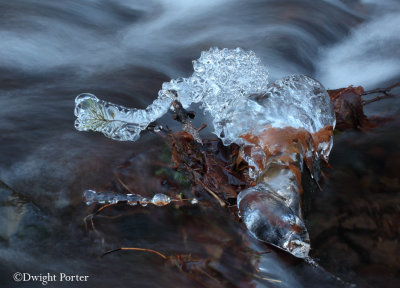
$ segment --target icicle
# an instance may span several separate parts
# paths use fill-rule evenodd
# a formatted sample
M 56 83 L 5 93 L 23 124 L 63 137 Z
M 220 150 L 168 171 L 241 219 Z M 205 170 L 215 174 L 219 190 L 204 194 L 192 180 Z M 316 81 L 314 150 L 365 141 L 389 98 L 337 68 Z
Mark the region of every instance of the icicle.
M 161 193 L 155 194 L 151 200 L 136 194 L 119 194 L 107 192 L 97 192 L 93 190 L 87 190 L 83 192 L 84 201 L 88 206 L 95 203 L 104 204 L 114 204 L 120 202 L 128 202 L 128 204 L 133 206 L 139 204 L 146 207 L 149 203 L 158 206 L 163 206 L 167 205 L 172 201 L 170 197 L 166 195 Z

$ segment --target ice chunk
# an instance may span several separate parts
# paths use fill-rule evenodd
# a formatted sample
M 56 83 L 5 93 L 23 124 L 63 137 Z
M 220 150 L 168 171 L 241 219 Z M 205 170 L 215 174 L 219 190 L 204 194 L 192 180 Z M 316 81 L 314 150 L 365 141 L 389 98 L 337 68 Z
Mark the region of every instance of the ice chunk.
M 259 240 L 267 242 L 287 251 L 300 258 L 304 258 L 308 255 L 310 248 L 310 243 L 307 230 L 303 222 L 299 216 L 285 204 L 284 198 L 274 192 L 268 185 L 263 184 L 259 184 L 241 192 L 238 197 L 238 204 L 240 215 L 252 235 Z
M 270 122 L 272 127 L 286 127 L 301 128 L 305 129 L 311 133 L 315 133 L 324 127 L 330 125 L 334 126 L 335 122 L 335 118 L 333 108 L 328 94 L 325 88 L 317 81 L 304 75 L 292 75 L 276 81 L 268 86 L 267 92 L 257 97 L 253 96 L 253 99 L 265 108 L 266 117 L 266 122 Z
M 258 183 L 254 186 L 240 192 L 237 199 L 237 203 L 240 215 L 252 235 L 259 240 L 272 244 L 291 253 L 297 257 L 303 258 L 307 256 L 310 248 L 309 236 L 303 221 L 300 203 L 302 191 L 300 180 L 296 177 L 302 169 L 303 162 L 302 158 L 285 161 L 285 159 L 290 159 L 284 152 L 282 156 L 269 161 L 261 176 L 257 178 Z

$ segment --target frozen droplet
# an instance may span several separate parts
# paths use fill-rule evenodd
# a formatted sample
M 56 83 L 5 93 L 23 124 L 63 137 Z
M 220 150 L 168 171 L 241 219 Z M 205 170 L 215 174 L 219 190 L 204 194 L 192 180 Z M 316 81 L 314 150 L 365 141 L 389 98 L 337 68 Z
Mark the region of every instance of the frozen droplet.
M 142 198 L 140 202 L 138 203 L 142 206 L 145 207 L 150 203 L 151 203 L 150 199 L 146 198 Z
M 190 201 L 192 205 L 197 205 L 199 201 L 197 200 L 199 199 L 194 198 Z
M 163 206 L 169 204 L 171 202 L 171 198 L 168 196 L 164 194 L 160 193 L 154 195 L 151 202 L 155 205 L 158 206 Z
M 154 127 L 154 132 L 158 133 L 159 132 L 162 130 L 162 126 L 160 125 Z
M 85 190 L 83 194 L 84 199 L 84 203 L 85 201 L 86 205 L 90 205 L 96 202 L 96 197 L 97 195 L 95 191 L 91 190 Z

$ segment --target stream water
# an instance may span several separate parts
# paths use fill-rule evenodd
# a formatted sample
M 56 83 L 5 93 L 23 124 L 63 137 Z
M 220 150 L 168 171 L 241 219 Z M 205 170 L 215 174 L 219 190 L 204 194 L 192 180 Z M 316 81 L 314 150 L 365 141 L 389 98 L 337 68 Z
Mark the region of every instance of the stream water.
M 114 180 L 117 168 L 129 158 L 132 163 L 145 165 L 141 157 L 153 159 L 159 152 L 160 141 L 155 135 L 145 134 L 136 143 L 112 141 L 98 134 L 77 132 L 74 128 L 74 97 L 83 92 L 90 92 L 105 100 L 131 107 L 144 108 L 155 99 L 162 83 L 172 78 L 185 77 L 192 73 L 192 60 L 198 58 L 200 52 L 212 46 L 253 50 L 268 67 L 272 81 L 289 74 L 302 73 L 316 78 L 327 88 L 335 89 L 353 84 L 373 88 L 390 85 L 400 77 L 400 2 L 367 0 L 231 1 L 156 0 L 102 1 L 0 0 L 0 181 L 0 287 L 43 287 L 42 283 L 33 281 L 18 283 L 13 280 L 13 273 L 90 275 L 88 282 L 49 282 L 50 287 L 203 287 L 185 274 L 165 264 L 153 254 L 122 252 L 98 259 L 104 249 L 95 233 L 85 231 L 82 219 L 94 210 L 82 203 L 82 190 L 101 188 Z M 202 253 L 209 257 L 221 253 L 226 242 L 246 238 L 255 250 L 270 249 L 247 239 L 240 225 L 222 211 L 206 213 L 197 208 L 176 209 L 169 207 L 122 207 L 122 219 L 101 219 L 99 229 L 105 236 L 105 246 L 110 249 L 124 245 L 154 249 L 169 255 L 180 253 Z M 340 287 L 346 285 L 321 269 L 274 252 L 262 255 L 259 265 L 266 278 L 280 279 L 281 284 L 257 279 L 246 279 L 260 287 Z M 384 140 L 377 144 L 394 152 L 386 154 L 399 163 L 396 133 L 399 125 L 395 122 L 368 135 L 346 134 L 334 146 L 331 159 L 338 169 L 344 167 L 354 174 L 363 173 L 362 165 L 370 165 L 363 158 L 363 150 L 377 134 Z M 398 276 L 386 275 L 391 282 L 369 274 L 372 282 L 363 280 L 359 271 L 342 271 L 340 275 L 347 281 L 368 287 L 384 283 L 396 288 Z M 399 99 L 390 99 L 367 108 L 368 114 L 398 115 Z M 232 250 L 218 267 L 227 274 L 235 274 L 241 252 Z M 353 166 L 348 164 L 347 140 L 357 139 L 356 148 L 362 150 L 354 158 Z M 140 169 L 135 172 L 144 176 L 135 183 L 143 188 L 155 189 L 156 184 L 146 181 L 151 169 Z M 329 245 L 321 245 L 320 265 L 336 272 L 334 262 L 324 263 Z M 344 188 L 328 181 L 323 185 L 325 198 Z M 330 180 L 351 181 L 335 174 Z M 172 126 L 170 115 L 161 120 Z M 393 197 L 398 200 L 398 189 L 393 187 Z M 394 249 L 383 252 L 400 251 L 397 243 Z M 371 169 L 380 170 L 378 161 Z M 398 179 L 398 173 L 393 172 L 392 179 Z

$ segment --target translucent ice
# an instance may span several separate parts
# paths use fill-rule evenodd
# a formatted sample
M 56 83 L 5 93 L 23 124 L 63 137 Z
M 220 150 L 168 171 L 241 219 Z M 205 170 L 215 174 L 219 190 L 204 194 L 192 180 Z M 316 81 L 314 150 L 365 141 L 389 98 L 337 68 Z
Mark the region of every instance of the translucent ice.
M 140 136 L 140 132 L 145 129 L 152 122 L 159 118 L 167 112 L 174 99 L 173 93 L 163 93 L 150 105 L 145 109 L 130 109 L 101 100 L 92 94 L 84 93 L 77 96 L 75 100 L 75 109 L 74 113 L 77 118 L 75 122 L 75 128 L 80 131 L 86 131 L 91 130 L 101 132 L 106 136 L 114 140 L 127 141 L 136 141 Z
M 193 62 L 194 72 L 191 77 L 175 79 L 163 84 L 156 100 L 144 110 L 136 109 L 130 109 L 100 100 L 93 95 L 87 93 L 78 95 L 76 99 L 75 115 L 77 118 L 75 124 L 76 129 L 83 131 L 92 130 L 101 132 L 112 139 L 124 141 L 134 141 L 138 139 L 139 133 L 143 130 L 152 122 L 164 115 L 169 109 L 174 98 L 174 94 L 169 92 L 174 89 L 178 95 L 177 99 L 185 109 L 193 103 L 201 102 L 203 108 L 213 116 L 215 129 L 215 133 L 219 136 L 225 127 L 225 123 L 234 111 L 241 99 L 246 99 L 249 94 L 267 92 L 268 73 L 266 68 L 252 51 L 244 51 L 239 48 L 233 50 L 213 48 L 206 52 L 202 52 L 201 57 Z M 234 141 L 226 139 L 225 144 Z
M 327 125 L 313 134 L 303 128 L 285 127 L 281 128 L 267 127 L 259 133 L 250 132 L 240 136 L 249 144 L 244 144 L 241 149 L 242 157 L 248 160 L 249 164 L 258 167 L 249 171 L 253 171 L 256 176 L 256 184 L 240 192 L 237 199 L 237 203 L 240 215 L 252 235 L 258 239 L 277 246 L 291 253 L 297 257 L 306 258 L 310 249 L 309 236 L 303 221 L 302 210 L 302 197 L 313 188 L 313 181 L 318 181 L 321 161 L 326 161 L 330 150 L 333 129 L 333 125 Z M 307 179 L 309 190 L 304 192 L 302 182 L 304 174 L 308 174 L 312 177 Z
M 152 203 L 153 204 L 157 206 L 163 206 L 169 204 L 171 202 L 171 198 L 168 196 L 164 194 L 160 193 L 154 195 L 151 201 Z
M 136 194 L 119 194 L 108 192 L 98 192 L 91 190 L 86 190 L 83 194 L 84 200 L 87 205 L 90 205 L 94 203 L 105 204 L 114 204 L 120 202 L 127 202 L 131 205 L 137 205 L 137 203 L 141 204 L 142 206 L 146 206 L 150 203 L 157 206 L 163 206 L 168 204 L 171 202 L 171 198 L 166 195 L 161 193 L 155 194 L 151 200 Z
M 251 234 L 256 238 L 260 240 L 276 246 L 287 251 L 300 258 L 304 258 L 308 256 L 310 248 L 309 236 L 305 226 L 300 216 L 288 206 L 284 204 L 286 199 L 278 194 L 267 184 L 263 183 L 242 191 L 238 197 L 238 205 L 240 210 L 240 214 Z

